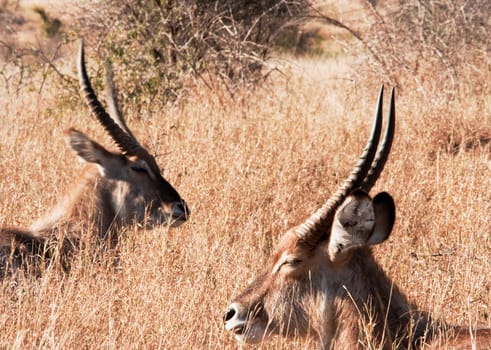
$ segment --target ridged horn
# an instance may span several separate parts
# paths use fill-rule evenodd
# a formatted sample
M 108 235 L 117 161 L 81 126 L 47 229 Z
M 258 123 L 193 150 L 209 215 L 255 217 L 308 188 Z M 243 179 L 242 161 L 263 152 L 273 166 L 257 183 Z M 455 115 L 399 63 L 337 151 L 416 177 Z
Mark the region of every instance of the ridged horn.
M 80 45 L 77 64 L 79 81 L 81 92 L 93 114 L 113 140 L 122 153 L 128 155 L 146 156 L 147 152 L 138 142 L 117 124 L 105 110 L 101 103 L 99 101 L 93 89 L 87 74 L 85 62 L 84 43 L 82 38 Z
M 303 242 L 305 244 L 312 247 L 316 246 L 328 232 L 332 223 L 334 216 L 336 210 L 339 206 L 352 191 L 361 185 L 367 174 L 374 159 L 381 133 L 383 96 L 384 87 L 382 86 L 379 93 L 378 100 L 378 104 L 370 137 L 358 162 L 349 176 L 327 202 L 296 229 L 296 233 Z
M 106 60 L 105 65 L 106 76 L 105 79 L 105 93 L 108 105 L 109 110 L 109 114 L 112 118 L 135 142 L 139 144 L 136 138 L 128 127 L 119 106 L 117 95 L 117 90 L 113 78 L 114 74 L 112 66 L 109 60 Z
M 374 185 L 381 173 L 384 167 L 391 149 L 392 144 L 395 130 L 395 105 L 394 88 L 392 88 L 390 97 L 389 110 L 389 115 L 387 124 L 385 134 L 376 156 L 370 169 L 367 176 L 360 187 L 364 191 L 368 193 Z

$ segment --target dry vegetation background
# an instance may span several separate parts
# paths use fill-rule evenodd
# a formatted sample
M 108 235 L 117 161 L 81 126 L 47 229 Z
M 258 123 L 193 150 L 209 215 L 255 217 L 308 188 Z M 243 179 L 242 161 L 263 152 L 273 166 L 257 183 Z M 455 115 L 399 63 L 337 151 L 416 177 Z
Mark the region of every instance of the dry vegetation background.
M 193 213 L 189 222 L 177 229 L 127 230 L 118 249 L 95 261 L 88 253 L 79 253 L 68 276 L 55 268 L 46 270 L 41 278 L 21 277 L 0 282 L 0 349 L 42 348 L 59 349 L 237 349 L 233 335 L 223 330 L 222 315 L 232 296 L 242 289 L 267 261 L 282 233 L 318 208 L 350 171 L 368 135 L 380 80 L 353 70 L 364 57 L 342 54 L 332 57 L 305 57 L 281 56 L 274 62 L 279 67 L 260 88 L 236 90 L 233 99 L 225 86 L 218 83 L 211 89 L 196 81 L 186 87 L 186 98 L 164 104 L 149 103 L 139 110 L 122 100 L 129 125 L 156 155 L 166 177 L 188 202 Z M 374 191 L 390 191 L 397 204 L 397 221 L 390 240 L 374 250 L 383 268 L 419 307 L 452 324 L 491 326 L 491 157 L 489 141 L 491 137 L 491 96 L 488 84 L 477 94 L 472 91 L 473 81 L 445 103 L 417 90 L 411 77 L 400 76 L 396 99 L 397 122 L 396 139 L 389 161 Z M 110 145 L 77 94 L 60 92 L 59 86 L 40 76 L 18 90 L 1 86 L 0 100 L 0 225 L 28 226 L 32 219 L 42 215 L 70 186 L 82 168 L 63 141 L 63 129 L 73 126 L 106 145 Z M 276 339 L 253 349 L 309 349 L 317 346 L 309 341 Z M 76 42 L 62 54 L 68 73 L 75 77 Z M 487 66 L 484 78 L 489 83 L 491 76 Z M 94 75 L 93 61 L 88 73 Z

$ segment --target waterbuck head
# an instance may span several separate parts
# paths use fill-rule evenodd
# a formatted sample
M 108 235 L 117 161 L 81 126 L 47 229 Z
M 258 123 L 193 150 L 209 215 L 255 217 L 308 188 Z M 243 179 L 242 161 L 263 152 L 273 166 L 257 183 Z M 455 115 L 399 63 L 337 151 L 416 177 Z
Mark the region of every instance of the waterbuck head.
M 162 175 L 154 157 L 140 144 L 127 126 L 118 106 L 115 90 L 110 69 L 107 69 L 108 73 L 106 79 L 106 92 L 111 115 L 107 113 L 95 94 L 86 71 L 83 40 L 80 45 L 77 64 L 81 92 L 93 114 L 118 147 L 119 152 L 111 152 L 92 140 L 82 133 L 73 129 L 67 130 L 67 139 L 72 149 L 85 161 L 96 165 L 101 177 L 99 181 L 104 183 L 102 190 L 114 213 L 113 223 L 125 224 L 132 223 L 155 225 L 167 224 L 175 227 L 186 221 L 190 213 L 188 206 L 178 193 Z
M 118 152 L 109 151 L 79 131 L 72 129 L 66 130 L 66 138 L 71 148 L 87 165 L 83 175 L 78 178 L 74 185 L 60 201 L 42 217 L 34 221 L 29 229 L 0 227 L 0 278 L 6 273 L 28 265 L 38 257 L 52 258 L 55 246 L 61 252 L 60 256 L 64 267 L 69 267 L 68 259 L 74 248 L 80 247 L 94 238 L 104 247 L 112 247 L 118 242 L 120 229 L 131 224 L 147 227 L 158 225 L 178 226 L 186 221 L 190 214 L 188 206 L 178 193 L 163 177 L 154 157 L 139 143 L 128 127 L 118 107 L 115 88 L 110 70 L 106 79 L 107 96 L 110 114 L 107 113 L 95 94 L 86 71 L 83 40 L 80 45 L 77 63 L 81 92 L 93 114 L 117 146 Z
M 409 314 L 406 301 L 395 289 L 373 259 L 370 247 L 383 242 L 389 237 L 395 220 L 395 208 L 393 199 L 388 193 L 382 192 L 371 198 L 368 194 L 381 172 L 388 157 L 393 139 L 395 123 L 394 95 L 392 90 L 390 102 L 388 123 L 380 147 L 378 147 L 382 126 L 383 86 L 379 95 L 374 124 L 368 143 L 353 171 L 329 200 L 302 224 L 287 231 L 280 240 L 279 246 L 264 270 L 246 289 L 235 298 L 224 315 L 225 328 L 233 332 L 239 341 L 252 343 L 261 341 L 272 335 L 290 336 L 295 335 L 303 336 L 312 335 L 320 340 L 323 348 L 331 348 L 337 343 L 348 349 L 357 347 L 359 336 L 363 331 L 359 327 L 360 322 L 371 323 L 375 333 L 383 337 L 385 323 L 398 330 L 391 335 L 386 332 L 385 338 L 395 337 L 412 318 Z

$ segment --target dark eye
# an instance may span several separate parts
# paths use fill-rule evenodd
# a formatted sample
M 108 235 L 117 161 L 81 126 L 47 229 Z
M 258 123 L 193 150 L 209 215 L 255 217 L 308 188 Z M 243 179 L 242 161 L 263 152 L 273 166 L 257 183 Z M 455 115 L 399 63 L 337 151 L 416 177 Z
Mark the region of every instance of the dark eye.
M 143 173 L 147 174 L 148 173 L 146 169 L 142 167 L 136 166 L 131 166 L 130 168 L 134 171 L 139 173 Z
M 301 264 L 302 260 L 301 260 L 297 258 L 290 258 L 292 259 L 287 259 L 285 260 L 285 264 L 290 265 L 288 266 L 296 267 Z

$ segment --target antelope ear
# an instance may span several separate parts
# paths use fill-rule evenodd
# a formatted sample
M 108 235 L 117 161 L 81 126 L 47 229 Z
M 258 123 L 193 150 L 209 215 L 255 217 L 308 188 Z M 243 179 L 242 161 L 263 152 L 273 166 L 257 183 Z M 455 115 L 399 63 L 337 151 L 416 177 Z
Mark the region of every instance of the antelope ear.
M 342 256 L 342 253 L 352 248 L 361 246 L 366 244 L 372 233 L 375 226 L 375 214 L 371 199 L 364 191 L 356 191 L 346 199 L 336 212 L 333 223 L 328 248 L 331 259 L 336 260 Z
M 102 175 L 106 174 L 105 173 L 105 169 L 110 161 L 114 156 L 113 154 L 97 143 L 93 141 L 84 134 L 72 128 L 65 131 L 65 136 L 68 143 L 74 152 L 82 159 L 87 162 L 98 164 L 98 168 Z
M 370 237 L 367 243 L 371 245 L 379 244 L 383 242 L 390 236 L 395 220 L 395 206 L 393 198 L 386 192 L 381 192 L 375 196 L 372 202 L 374 210 L 375 218 L 375 224 L 372 235 Z

